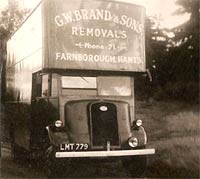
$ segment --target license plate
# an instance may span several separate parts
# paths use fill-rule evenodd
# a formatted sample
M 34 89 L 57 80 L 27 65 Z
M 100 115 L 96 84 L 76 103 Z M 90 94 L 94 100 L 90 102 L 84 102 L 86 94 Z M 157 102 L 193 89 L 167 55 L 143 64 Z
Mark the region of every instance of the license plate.
M 87 150 L 89 147 L 90 146 L 86 143 L 70 143 L 66 144 L 60 144 L 60 151 L 78 151 Z

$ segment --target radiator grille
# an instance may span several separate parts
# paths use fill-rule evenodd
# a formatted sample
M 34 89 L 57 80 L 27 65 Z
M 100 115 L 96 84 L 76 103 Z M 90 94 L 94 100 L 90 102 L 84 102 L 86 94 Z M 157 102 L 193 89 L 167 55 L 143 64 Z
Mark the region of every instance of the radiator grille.
M 97 102 L 99 103 L 94 103 L 90 105 L 90 125 L 91 133 L 92 145 L 95 146 L 105 146 L 108 141 L 110 142 L 111 147 L 114 146 L 118 146 L 119 144 L 118 126 L 117 117 L 117 109 L 115 105 L 111 103 L 105 102 Z

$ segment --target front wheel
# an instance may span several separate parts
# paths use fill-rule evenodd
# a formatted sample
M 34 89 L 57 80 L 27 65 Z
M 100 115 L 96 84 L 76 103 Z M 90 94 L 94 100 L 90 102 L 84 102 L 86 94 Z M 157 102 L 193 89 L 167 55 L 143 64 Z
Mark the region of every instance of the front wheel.
M 147 164 L 147 156 L 146 156 L 140 155 L 142 156 L 136 156 L 124 159 L 123 161 L 123 165 L 128 172 L 130 172 L 131 176 L 134 177 L 140 177 L 144 174 Z
M 68 174 L 71 168 L 70 167 L 70 161 L 66 160 L 58 159 L 55 158 L 55 153 L 53 147 L 54 146 L 50 146 L 46 151 L 45 153 L 44 166 L 44 171 L 46 176 L 50 178 L 54 178 L 63 177 L 63 175 L 67 174 L 67 172 Z
M 51 145 L 45 152 L 44 165 L 44 169 L 43 167 L 46 176 L 49 177 L 54 177 L 56 174 L 56 165 L 54 161 L 53 152 L 53 148 Z

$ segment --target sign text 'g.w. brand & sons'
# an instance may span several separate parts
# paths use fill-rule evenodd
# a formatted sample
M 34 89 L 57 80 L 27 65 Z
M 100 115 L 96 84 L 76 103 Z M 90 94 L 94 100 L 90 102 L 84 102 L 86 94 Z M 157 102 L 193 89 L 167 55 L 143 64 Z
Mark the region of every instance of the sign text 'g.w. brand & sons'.
M 51 6 L 54 6 L 55 11 L 49 14 L 50 20 L 54 25 L 50 31 L 52 34 L 50 36 L 56 38 L 49 43 L 51 56 L 48 66 L 49 65 L 56 68 L 75 69 L 108 70 L 109 71 L 145 71 L 144 27 L 144 10 L 142 7 L 128 4 L 98 1 L 92 1 L 88 0 L 84 1 L 77 0 L 72 2 L 71 1 L 67 2 L 63 0 L 51 0 Z

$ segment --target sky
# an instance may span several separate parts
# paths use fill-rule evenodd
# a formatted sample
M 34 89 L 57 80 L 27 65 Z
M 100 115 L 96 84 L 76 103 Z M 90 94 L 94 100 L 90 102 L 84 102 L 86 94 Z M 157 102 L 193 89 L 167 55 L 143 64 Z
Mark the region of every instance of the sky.
M 148 15 L 155 15 L 160 16 L 162 20 L 161 23 L 161 27 L 172 28 L 177 26 L 183 23 L 189 19 L 189 14 L 181 15 L 171 15 L 180 7 L 175 4 L 175 1 L 177 0 L 115 0 L 118 1 L 122 1 L 137 4 L 144 6 L 146 9 L 147 16 Z M 31 5 L 37 1 L 39 0 L 24 0 L 24 4 L 31 7 Z M 7 0 L 0 0 L 0 12 L 7 4 Z M 21 0 L 20 0 L 18 1 L 23 1 Z

